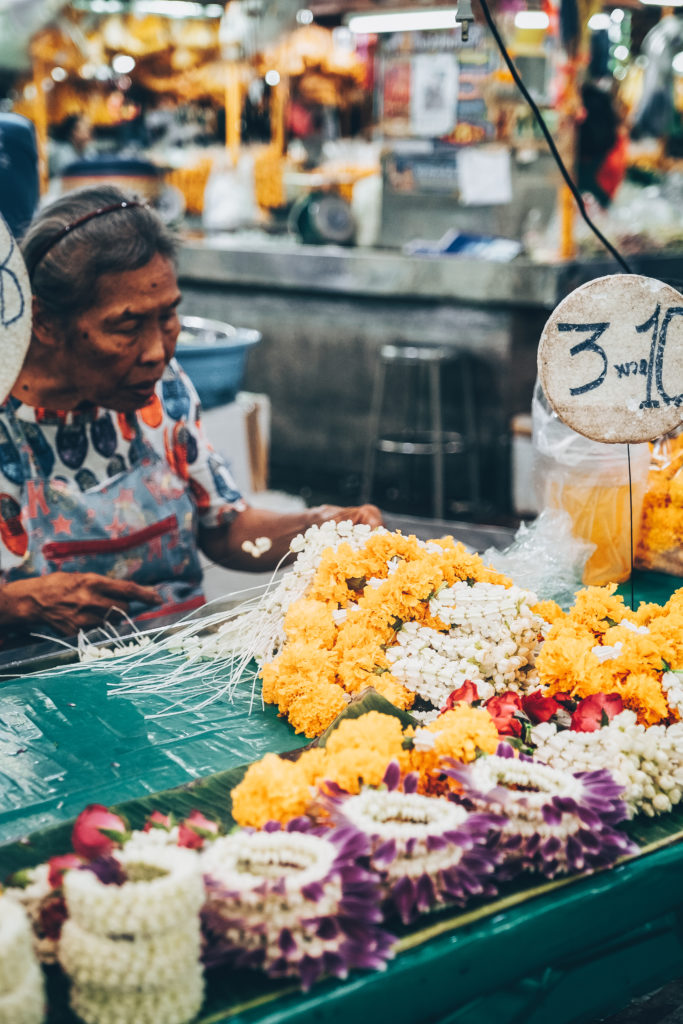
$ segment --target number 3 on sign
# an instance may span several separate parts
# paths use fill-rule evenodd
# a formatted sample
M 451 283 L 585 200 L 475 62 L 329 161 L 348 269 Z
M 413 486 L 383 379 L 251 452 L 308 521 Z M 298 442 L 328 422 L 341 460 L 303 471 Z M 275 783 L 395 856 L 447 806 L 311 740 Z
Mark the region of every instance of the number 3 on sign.
M 669 286 L 653 279 L 635 275 L 612 275 L 589 282 L 572 292 L 555 310 L 545 325 L 539 346 L 538 361 L 539 377 L 549 402 L 564 422 L 587 437 L 605 442 L 636 442 L 653 439 L 673 429 L 683 417 L 683 296 Z

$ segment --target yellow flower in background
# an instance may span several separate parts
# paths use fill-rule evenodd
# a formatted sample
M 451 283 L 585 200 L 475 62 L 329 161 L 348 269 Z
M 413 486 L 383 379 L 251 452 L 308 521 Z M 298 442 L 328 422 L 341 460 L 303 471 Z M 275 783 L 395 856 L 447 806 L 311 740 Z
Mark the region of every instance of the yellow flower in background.
M 336 631 L 335 623 L 326 604 L 320 601 L 303 598 L 291 604 L 284 621 L 284 629 L 289 640 L 300 641 L 313 646 L 328 648 L 333 647 Z

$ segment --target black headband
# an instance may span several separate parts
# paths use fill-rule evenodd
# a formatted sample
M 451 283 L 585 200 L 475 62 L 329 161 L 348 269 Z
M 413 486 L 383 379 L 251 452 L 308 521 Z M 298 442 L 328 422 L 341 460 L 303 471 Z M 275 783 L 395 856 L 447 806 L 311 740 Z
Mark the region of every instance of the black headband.
M 54 246 L 78 227 L 97 217 L 116 211 L 134 207 L 143 207 L 147 204 L 137 200 L 122 200 L 115 203 L 90 211 L 64 226 L 61 230 L 40 249 L 31 262 L 30 275 L 31 277 L 38 264 Z

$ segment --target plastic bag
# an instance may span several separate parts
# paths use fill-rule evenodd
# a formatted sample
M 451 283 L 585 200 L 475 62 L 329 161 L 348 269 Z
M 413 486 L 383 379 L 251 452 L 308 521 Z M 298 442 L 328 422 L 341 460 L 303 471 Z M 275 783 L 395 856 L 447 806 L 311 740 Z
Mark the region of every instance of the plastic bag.
M 580 588 L 585 564 L 595 549 L 594 544 L 575 537 L 572 532 L 572 522 L 568 513 L 562 510 L 545 510 L 529 525 L 521 524 L 511 545 L 502 551 L 492 548 L 482 554 L 483 563 L 513 578 L 516 584 L 534 592 L 540 600 L 553 600 L 566 611 L 573 605 L 576 591 Z
M 593 544 L 595 548 L 584 567 L 583 582 L 589 585 L 600 585 L 628 580 L 631 570 L 631 529 L 636 550 L 650 458 L 649 444 L 606 444 L 589 440 L 568 427 L 549 406 L 539 384 L 536 384 L 532 406 L 532 418 L 535 486 L 540 509 L 562 509 L 570 516 L 574 537 Z M 629 485 L 629 447 L 631 486 Z
M 636 566 L 640 568 L 660 571 L 683 577 L 683 426 L 675 431 L 657 440 L 652 446 L 648 482 L 644 498 L 640 537 L 636 553 Z

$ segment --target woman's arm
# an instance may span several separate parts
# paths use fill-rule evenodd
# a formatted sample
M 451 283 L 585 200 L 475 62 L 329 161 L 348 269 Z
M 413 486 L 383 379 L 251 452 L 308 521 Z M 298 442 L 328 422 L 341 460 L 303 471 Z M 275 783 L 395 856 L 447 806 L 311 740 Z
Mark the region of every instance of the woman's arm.
M 311 526 L 332 520 L 338 522 L 349 520 L 354 523 L 365 523 L 373 527 L 380 526 L 383 521 L 379 509 L 372 505 L 347 508 L 324 505 L 293 513 L 280 513 L 249 507 L 243 510 L 227 526 L 212 528 L 199 528 L 199 545 L 204 554 L 213 561 L 228 568 L 252 571 L 267 571 L 274 568 L 288 552 L 291 540 Z M 254 557 L 252 545 L 259 538 L 266 537 L 272 545 L 258 557 Z

